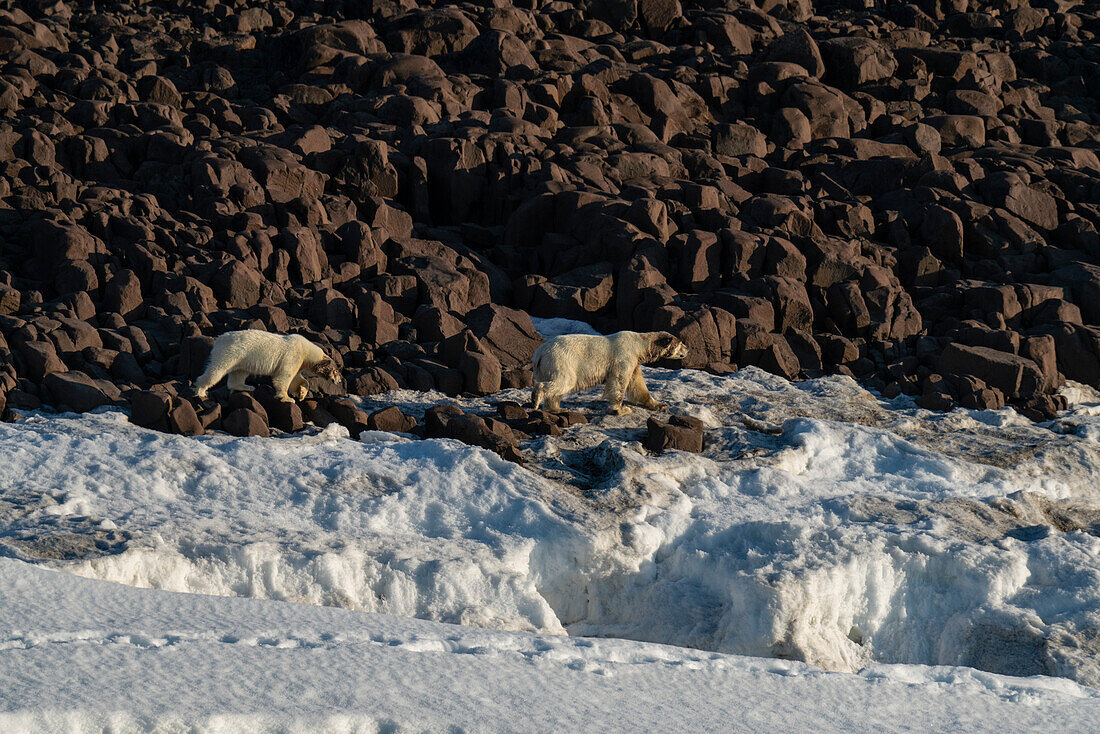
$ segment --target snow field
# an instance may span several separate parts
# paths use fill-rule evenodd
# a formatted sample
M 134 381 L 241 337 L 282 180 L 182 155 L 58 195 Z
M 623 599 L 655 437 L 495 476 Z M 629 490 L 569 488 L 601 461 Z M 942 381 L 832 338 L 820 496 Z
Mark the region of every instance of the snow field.
M 858 675 L 824 672 L 799 662 L 740 657 L 629 641 L 508 633 L 323 607 L 138 589 L 57 573 L 18 561 L 0 559 L 0 727 L 5 732 L 251 732 L 670 731 L 978 731 L 1025 732 L 1041 730 L 1057 719 L 1060 732 L 1089 732 L 1100 726 L 1100 693 L 1063 679 L 1006 677 L 963 668 L 872 664 Z

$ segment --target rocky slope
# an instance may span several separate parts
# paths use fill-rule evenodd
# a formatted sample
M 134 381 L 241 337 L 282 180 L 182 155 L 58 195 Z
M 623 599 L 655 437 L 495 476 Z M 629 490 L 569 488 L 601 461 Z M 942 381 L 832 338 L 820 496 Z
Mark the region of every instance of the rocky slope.
M 180 398 L 218 332 L 250 327 L 305 333 L 341 356 L 352 393 L 371 394 L 399 387 L 483 394 L 531 383 L 525 364 L 540 340 L 528 316 L 579 318 L 604 331 L 671 329 L 692 347 L 684 366 L 723 373 L 751 363 L 789 378 L 836 372 L 853 375 L 888 395 L 909 392 L 930 408 L 1017 406 L 1032 418 L 1049 416 L 1062 405 L 1054 391 L 1065 378 L 1100 386 L 1100 111 L 1093 91 L 1100 86 L 1100 3 L 1060 0 L 871 2 L 611 0 L 493 3 L 168 1 L 92 4 L 0 1 L 0 409 L 50 405 L 80 410 L 128 400 L 149 425 L 195 434 L 213 426 L 250 434 L 320 416 L 355 424 L 367 418 L 322 397 L 273 418 L 258 400 L 201 404 Z

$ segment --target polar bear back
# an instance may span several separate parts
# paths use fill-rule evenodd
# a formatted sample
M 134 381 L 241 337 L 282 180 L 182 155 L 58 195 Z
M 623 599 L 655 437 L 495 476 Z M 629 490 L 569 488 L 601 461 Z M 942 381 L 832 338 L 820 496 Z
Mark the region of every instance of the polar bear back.
M 608 336 L 581 334 L 569 334 L 556 337 L 537 348 L 532 358 L 534 375 L 537 381 L 558 383 L 568 390 L 582 390 L 605 383 L 610 372 L 614 370 L 627 375 L 646 358 L 651 346 L 651 339 L 646 335 L 629 331 L 623 331 Z
M 280 365 L 287 359 L 298 360 L 298 364 L 310 365 L 322 361 L 326 356 L 322 349 L 301 335 L 280 335 L 258 330 L 243 330 L 224 333 L 215 340 L 208 365 L 231 365 L 236 369 L 258 375 L 273 375 L 280 371 Z

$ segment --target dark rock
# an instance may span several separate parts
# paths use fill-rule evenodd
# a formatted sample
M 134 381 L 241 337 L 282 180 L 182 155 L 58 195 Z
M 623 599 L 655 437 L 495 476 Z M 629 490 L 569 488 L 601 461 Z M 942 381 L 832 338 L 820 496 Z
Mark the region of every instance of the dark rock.
M 403 413 L 396 405 L 386 408 L 374 411 L 367 417 L 367 427 L 371 430 L 408 433 L 413 431 L 417 424 L 416 419 Z
M 938 370 L 945 375 L 968 376 L 976 378 L 1001 391 L 1006 397 L 1015 399 L 1029 396 L 1041 390 L 1044 383 L 1043 374 L 1035 362 L 1026 358 L 984 347 L 974 347 L 953 343 L 945 349 L 939 360 Z
M 312 399 L 301 401 L 300 406 L 304 419 L 318 427 L 324 428 L 333 423 L 338 423 L 337 419 L 327 409 L 325 404 L 318 400 Z
M 262 277 L 258 272 L 237 261 L 231 261 L 221 268 L 212 279 L 212 285 L 217 296 L 230 308 L 246 308 L 256 305 L 260 301 Z
M 892 53 L 883 43 L 870 39 L 851 36 L 831 39 L 822 42 L 819 47 L 825 68 L 825 80 L 844 89 L 851 90 L 865 83 L 891 77 L 897 69 L 898 64 Z
M 522 421 L 527 419 L 527 412 L 520 404 L 509 401 L 502 401 L 496 405 L 498 414 L 501 418 L 507 421 Z
M 354 439 L 360 432 L 370 429 L 368 414 L 347 398 L 338 398 L 328 401 L 327 409 L 337 420 L 340 424 L 347 428 Z
M 479 416 L 468 414 L 459 414 L 448 419 L 445 425 L 446 435 L 468 444 L 488 449 L 513 462 L 522 463 L 522 457 L 510 428 L 500 421 L 489 422 Z
M 800 28 L 791 31 L 781 36 L 768 47 L 766 55 L 769 61 L 780 62 L 787 62 L 799 65 L 814 78 L 821 78 L 826 69 L 821 53 L 817 44 L 805 29 Z
M 268 413 L 264 406 L 251 393 L 245 392 L 235 392 L 230 394 L 228 401 L 228 407 L 229 411 L 233 411 L 241 409 L 247 410 L 260 416 L 264 423 L 268 423 Z
M 430 438 L 439 437 L 445 437 L 449 435 L 447 427 L 450 421 L 454 418 L 463 414 L 462 410 L 455 405 L 442 405 L 434 406 L 426 411 L 424 416 L 425 436 Z
M 661 453 L 669 449 L 673 449 L 697 453 L 703 452 L 705 431 L 701 421 L 685 416 L 673 415 L 667 422 L 663 422 L 653 417 L 647 419 L 647 435 L 644 443 L 647 449 L 656 453 Z
M 36 382 L 41 382 L 48 374 L 66 372 L 67 368 L 58 355 L 53 344 L 47 341 L 32 341 L 17 343 L 17 350 L 25 362 L 27 371 L 26 376 Z
M 55 405 L 66 407 L 77 412 L 86 412 L 103 405 L 118 403 L 121 399 L 121 393 L 113 384 L 102 380 L 95 380 L 79 371 L 49 373 L 43 381 L 43 386 L 48 390 Z
M 302 410 L 297 403 L 279 401 L 275 401 L 265 407 L 271 427 L 276 428 L 284 432 L 291 433 L 301 430 L 304 426 L 304 420 Z
M 143 427 L 163 431 L 167 430 L 167 416 L 172 407 L 171 396 L 165 393 L 150 391 L 137 391 L 131 397 L 130 402 L 131 422 Z
M 459 362 L 459 369 L 462 375 L 464 391 L 479 395 L 485 395 L 497 392 L 501 389 L 501 369 L 500 362 L 491 355 L 475 352 L 465 352 Z
M 377 367 L 372 367 L 358 374 L 346 376 L 347 389 L 350 394 L 366 396 L 378 394 L 400 389 L 399 383 L 386 371 Z M 461 375 L 457 378 L 461 381 Z
M 144 303 L 139 279 L 131 270 L 125 269 L 116 274 L 108 283 L 106 288 L 104 302 L 108 309 L 121 315 L 128 320 L 139 319 L 144 313 Z
M 1038 422 L 1052 420 L 1058 417 L 1060 411 L 1067 410 L 1067 401 L 1063 395 L 1034 395 L 1016 407 L 1019 413 L 1032 420 Z
M 168 430 L 173 433 L 190 436 L 204 435 L 205 430 L 192 404 L 186 400 L 179 400 L 179 404 L 170 411 L 167 416 Z
M 269 428 L 262 416 L 251 410 L 244 408 L 238 408 L 230 412 L 222 419 L 221 424 L 223 430 L 235 436 L 244 437 L 254 436 L 269 437 L 270 433 Z

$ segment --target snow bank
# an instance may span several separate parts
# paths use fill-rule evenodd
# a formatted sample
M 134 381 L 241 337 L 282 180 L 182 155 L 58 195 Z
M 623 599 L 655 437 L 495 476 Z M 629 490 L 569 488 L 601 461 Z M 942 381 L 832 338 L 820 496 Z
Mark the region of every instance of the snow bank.
M 841 376 L 794 384 L 750 367 L 730 377 L 652 369 L 645 374 L 655 396 L 710 426 L 705 454 L 649 455 L 641 446 L 646 413 L 605 417 L 598 390 L 566 399 L 566 405 L 589 409 L 593 423 L 525 444 L 526 468 L 450 440 L 411 441 L 369 432 L 355 442 L 340 430 L 274 439 L 168 436 L 131 426 L 120 413 L 31 417 L 0 428 L 0 549 L 7 555 L 86 576 L 163 589 L 305 602 L 500 629 L 641 640 L 714 651 L 804 660 L 833 670 L 856 671 L 872 663 L 964 665 L 1010 675 L 1056 675 L 1100 686 L 1097 646 L 1100 628 L 1100 412 L 1081 388 L 1071 411 L 1058 420 L 1035 426 L 1009 410 L 931 414 L 904 398 L 886 402 Z M 397 403 L 414 414 L 448 398 L 434 394 L 399 392 L 366 400 L 367 406 Z M 492 410 L 488 401 L 456 400 L 468 409 Z M 527 392 L 515 390 L 491 398 L 525 400 Z
M 1055 719 L 1061 732 L 1091 732 L 1100 727 L 1100 693 L 1065 680 L 1009 678 L 965 668 L 874 665 L 857 675 L 824 672 L 802 663 L 731 656 L 636 642 L 507 633 L 321 607 L 136 589 L 52 572 L 12 560 L 0 560 L 0 730 L 7 732 L 112 732 L 591 731 L 948 731 L 1032 732 L 1047 729 Z
M 562 631 L 554 613 L 537 591 L 541 570 L 531 568 L 530 555 L 536 543 L 551 544 L 558 553 L 582 556 L 588 542 L 578 528 L 556 516 L 539 498 L 541 488 L 536 477 L 492 454 L 452 441 L 413 442 L 376 433 L 357 443 L 337 424 L 314 436 L 295 435 L 272 440 L 213 436 L 191 439 L 137 428 L 120 411 L 65 417 L 33 416 L 14 424 L 0 424 L 0 490 L 11 521 L 0 542 L 10 556 L 52 562 L 72 573 L 138 586 L 329 605 L 503 629 Z

